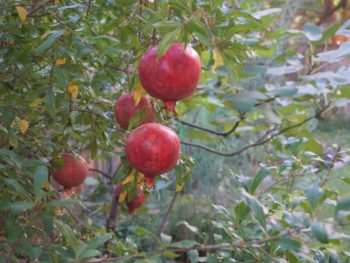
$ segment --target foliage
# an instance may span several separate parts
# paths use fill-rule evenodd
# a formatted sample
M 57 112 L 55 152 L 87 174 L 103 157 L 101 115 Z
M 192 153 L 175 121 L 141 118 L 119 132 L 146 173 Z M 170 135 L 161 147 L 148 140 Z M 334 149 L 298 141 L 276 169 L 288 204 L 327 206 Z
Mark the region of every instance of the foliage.
M 106 261 L 159 262 L 172 260 L 198 262 L 272 262 L 345 262 L 349 256 L 348 229 L 350 204 L 349 197 L 341 197 L 327 183 L 333 179 L 333 167 L 346 153 L 343 145 L 331 147 L 327 156 L 323 154 L 323 147 L 312 134 L 319 119 L 349 102 L 349 67 L 332 67 L 331 63 L 339 63 L 350 55 L 347 41 L 333 50 L 326 49 L 329 41 L 334 34 L 348 34 L 348 22 L 343 25 L 335 24 L 323 29 L 309 21 L 303 28 L 291 30 L 280 26 L 278 18 L 283 10 L 276 7 L 270 8 L 264 1 L 190 1 L 184 0 L 144 1 L 89 0 L 21 1 L 8 0 L 0 3 L 0 183 L 0 261 L 17 262 L 21 259 L 44 262 L 101 262 Z M 150 203 L 133 217 L 122 214 L 117 227 L 105 228 L 105 221 L 113 204 L 113 185 L 126 180 L 128 190 L 134 191 L 138 178 L 126 162 L 123 150 L 125 138 L 128 133 L 116 125 L 112 111 L 114 100 L 127 91 L 140 90 L 137 68 L 141 55 L 156 41 L 159 45 L 159 57 L 176 41 L 192 44 L 202 59 L 201 81 L 194 96 L 177 104 L 178 116 L 170 116 L 163 112 L 161 102 L 153 100 L 158 121 L 177 130 L 183 142 L 183 156 L 176 169 L 158 181 L 155 189 L 148 189 Z M 62 151 L 88 152 L 92 159 L 110 162 L 112 157 L 121 156 L 122 168 L 115 171 L 102 171 L 102 178 L 88 178 L 81 196 L 68 196 L 47 185 L 51 170 L 58 165 L 55 161 Z M 154 230 L 162 219 L 156 209 L 166 212 L 170 193 L 182 190 L 173 209 L 179 216 L 169 229 L 174 228 L 170 235 L 161 229 L 159 235 Z M 197 186 L 190 184 L 192 156 L 198 157 L 193 174 L 193 182 L 206 186 L 211 192 L 196 192 Z M 256 171 L 248 169 L 248 156 L 253 156 L 262 163 Z M 349 185 L 349 178 L 345 176 L 341 180 Z M 210 179 L 201 183 L 202 176 Z M 225 197 L 219 196 L 221 191 L 225 192 Z M 333 213 L 322 214 L 325 209 Z M 211 194 L 216 194 L 215 199 L 210 199 Z M 224 206 L 217 204 L 224 199 Z

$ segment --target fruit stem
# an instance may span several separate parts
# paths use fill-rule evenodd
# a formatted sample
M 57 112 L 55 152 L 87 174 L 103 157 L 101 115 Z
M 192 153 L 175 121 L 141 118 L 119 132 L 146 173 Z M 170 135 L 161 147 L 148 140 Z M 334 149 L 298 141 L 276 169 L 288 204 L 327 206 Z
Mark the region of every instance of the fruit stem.
M 149 188 L 149 189 L 154 187 L 154 179 L 155 177 L 150 175 L 146 175 L 144 176 L 147 188 Z
M 176 101 L 164 101 L 164 107 L 167 113 L 173 113 L 174 116 L 177 116 L 176 107 Z

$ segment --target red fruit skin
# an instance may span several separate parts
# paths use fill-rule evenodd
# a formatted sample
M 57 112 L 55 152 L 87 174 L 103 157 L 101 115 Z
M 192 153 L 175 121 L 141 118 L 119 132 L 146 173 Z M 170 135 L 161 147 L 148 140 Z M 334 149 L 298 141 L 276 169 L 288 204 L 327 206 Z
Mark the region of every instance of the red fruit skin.
M 63 186 L 64 188 L 69 189 L 78 186 L 84 182 L 88 174 L 88 165 L 86 161 L 80 156 L 77 158 L 71 154 L 61 154 L 61 158 L 63 161 L 63 165 L 59 169 L 52 171 L 52 175 L 56 182 Z
M 136 209 L 140 207 L 144 204 L 146 199 L 142 188 L 138 186 L 137 187 L 137 194 L 133 199 L 126 203 L 129 211 L 129 213 L 134 214 L 136 213 Z M 118 202 L 119 196 L 120 194 L 124 184 L 120 183 L 115 187 L 115 197 Z M 126 200 L 128 200 L 128 198 L 126 195 Z
M 141 97 L 139 104 L 136 106 L 134 101 L 134 97 L 133 93 L 128 93 L 122 95 L 116 100 L 114 108 L 115 118 L 117 122 L 122 128 L 126 130 L 128 128 L 130 119 L 139 111 L 144 110 L 142 118 L 140 121 L 139 125 L 146 123 L 154 122 L 154 113 L 152 105 L 147 97 Z
M 179 100 L 187 98 L 194 92 L 199 80 L 201 69 L 201 65 L 200 58 L 196 51 L 190 46 L 185 46 L 181 43 L 173 43 L 164 55 L 158 60 L 157 57 L 157 46 L 152 47 L 145 52 L 141 59 L 138 69 L 140 80 L 146 91 L 152 96 L 161 100 L 174 103 Z
M 154 123 L 151 123 L 142 125 L 131 132 L 127 138 L 126 147 L 126 153 L 127 159 L 133 168 L 144 174 L 147 177 L 153 178 L 170 170 L 175 167 L 179 159 L 180 153 L 180 141 L 176 133 L 168 127 Z
M 142 206 L 145 202 L 145 196 L 142 188 L 141 187 L 137 187 L 137 195 L 130 201 L 127 204 L 128 209 L 130 214 L 134 214 L 136 213 L 136 209 Z

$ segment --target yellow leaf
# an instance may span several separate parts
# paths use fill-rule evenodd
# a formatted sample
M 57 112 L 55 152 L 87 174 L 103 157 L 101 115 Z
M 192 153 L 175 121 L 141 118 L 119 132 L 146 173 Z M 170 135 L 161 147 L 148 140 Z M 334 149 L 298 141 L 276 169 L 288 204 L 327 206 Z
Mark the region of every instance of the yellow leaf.
M 181 184 L 177 184 L 176 188 L 176 192 L 181 192 L 185 184 L 183 183 Z
M 56 61 L 56 65 L 62 65 L 66 63 L 66 58 L 61 58 L 63 59 L 57 59 Z
M 144 182 L 144 175 L 142 173 L 138 173 L 137 177 L 137 181 L 139 185 L 140 184 Z
M 50 187 L 49 181 L 46 181 L 43 187 L 45 189 L 43 190 L 49 191 L 49 187 Z
M 27 13 L 26 11 L 22 6 L 16 5 L 16 7 L 19 17 L 22 22 L 25 22 L 27 18 Z
M 29 124 L 27 120 L 23 119 L 19 121 L 19 128 L 22 134 L 23 134 L 28 130 L 29 126 Z
M 134 101 L 136 107 L 139 103 L 141 99 L 141 98 L 145 93 L 145 91 L 141 83 L 139 83 L 139 84 L 136 88 L 134 92 Z
M 59 0 L 54 0 L 54 4 L 59 4 Z
M 32 102 L 31 103 L 29 106 L 32 108 L 35 108 L 39 106 L 43 101 L 43 99 L 39 98 L 36 99 Z
M 125 192 L 121 192 L 118 198 L 118 203 L 122 203 L 126 198 L 127 194 L 127 191 L 123 191 Z
M 134 179 L 135 170 L 133 169 L 129 175 L 122 181 L 122 184 L 125 185 L 133 181 Z
M 69 84 L 67 89 L 70 94 L 72 99 L 75 100 L 77 98 L 78 92 L 78 86 L 71 83 Z
M 224 65 L 224 62 L 222 57 L 218 49 L 215 49 L 213 54 L 214 62 L 213 66 L 212 67 L 213 72 L 216 73 L 217 66 L 218 67 Z

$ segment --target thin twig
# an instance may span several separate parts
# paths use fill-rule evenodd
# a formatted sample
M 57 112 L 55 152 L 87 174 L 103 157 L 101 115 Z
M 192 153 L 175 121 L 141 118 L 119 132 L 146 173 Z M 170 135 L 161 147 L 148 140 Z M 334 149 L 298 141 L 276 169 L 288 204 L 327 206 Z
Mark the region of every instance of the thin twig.
M 93 168 L 89 168 L 89 171 L 98 173 L 102 175 L 104 177 L 110 180 L 112 180 L 112 178 L 106 173 L 101 170 Z
M 229 131 L 225 132 L 218 131 L 214 130 L 204 127 L 182 120 L 176 120 L 180 123 L 187 126 L 201 130 L 215 135 L 226 137 L 230 135 L 231 133 L 235 132 L 239 125 L 243 119 L 244 117 L 242 116 L 234 125 Z
M 306 228 L 299 228 L 292 230 L 288 230 L 276 236 L 264 239 L 256 240 L 249 242 L 245 243 L 241 241 L 233 244 L 229 243 L 225 243 L 210 245 L 202 246 L 204 245 L 189 247 L 191 248 L 174 248 L 170 247 L 152 251 L 144 253 L 125 256 L 108 258 L 92 259 L 86 262 L 93 263 L 108 262 L 112 261 L 117 262 L 118 260 L 122 261 L 123 260 L 128 260 L 138 258 L 145 258 L 149 256 L 157 254 L 161 254 L 167 251 L 171 251 L 172 252 L 182 254 L 180 253 L 185 253 L 192 250 L 196 250 L 200 252 L 207 252 L 214 251 L 220 249 L 230 249 L 237 248 L 241 249 L 254 248 L 262 247 L 267 243 L 271 241 L 278 240 L 282 238 L 290 236 L 294 234 L 303 232 L 304 233 L 310 232 L 311 230 L 310 228 L 304 229 Z
M 29 12 L 27 16 L 28 18 L 30 17 L 35 13 L 41 9 L 46 7 L 51 1 L 52 3 L 52 0 L 49 0 L 39 5 L 37 5 L 37 7 L 33 9 L 33 10 Z
M 161 223 L 158 228 L 156 232 L 156 236 L 159 238 L 164 229 L 166 223 L 168 219 L 170 213 L 173 207 L 177 197 L 178 193 L 179 192 L 175 191 L 173 196 L 167 209 L 163 216 Z M 153 246 L 153 251 L 156 248 L 157 240 L 156 240 Z
M 330 103 L 323 108 L 317 112 L 317 113 L 301 122 L 300 122 L 296 124 L 285 128 L 267 138 L 263 140 L 262 141 L 260 137 L 255 143 L 253 143 L 245 146 L 239 150 L 232 152 L 222 152 L 208 147 L 201 144 L 187 142 L 185 141 L 181 141 L 181 144 L 186 145 L 188 145 L 202 149 L 208 152 L 216 154 L 221 156 L 230 157 L 241 154 L 243 152 L 251 148 L 257 147 L 262 145 L 270 141 L 274 138 L 292 129 L 299 127 L 313 119 L 320 116 L 320 114 L 330 107 Z

